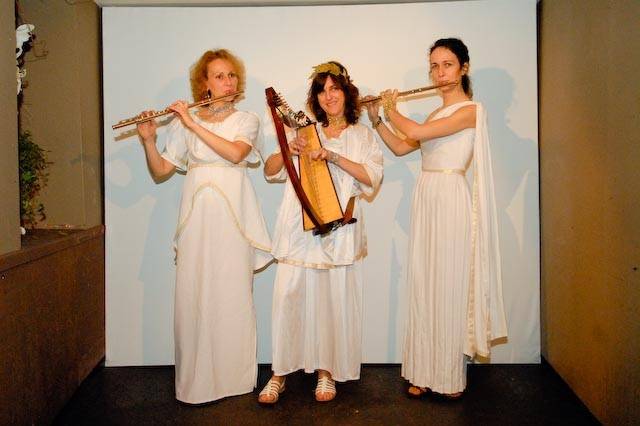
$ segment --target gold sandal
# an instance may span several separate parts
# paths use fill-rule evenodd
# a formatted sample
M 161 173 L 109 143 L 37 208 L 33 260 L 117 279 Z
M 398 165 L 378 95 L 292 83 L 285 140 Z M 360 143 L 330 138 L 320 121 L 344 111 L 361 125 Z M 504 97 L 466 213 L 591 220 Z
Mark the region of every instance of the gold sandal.
M 430 389 L 425 387 L 421 387 L 413 385 L 410 385 L 407 391 L 408 396 L 412 398 L 420 398 L 430 392 Z
M 259 394 L 258 401 L 260 403 L 269 405 L 274 404 L 278 401 L 280 394 L 284 392 L 285 386 L 286 377 L 280 382 L 272 377 L 265 386 Z M 269 399 L 264 399 L 261 397 L 269 397 Z
M 334 399 L 337 393 L 335 385 L 335 381 L 329 376 L 319 376 L 317 384 L 315 391 L 315 397 L 316 401 L 321 402 L 326 402 L 330 401 Z M 321 398 L 320 394 L 328 395 L 328 398 Z

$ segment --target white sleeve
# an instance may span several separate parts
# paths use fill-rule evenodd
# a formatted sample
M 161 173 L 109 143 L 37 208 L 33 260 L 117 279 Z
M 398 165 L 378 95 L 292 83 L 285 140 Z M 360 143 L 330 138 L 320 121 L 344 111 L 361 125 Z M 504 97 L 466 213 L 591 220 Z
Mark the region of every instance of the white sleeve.
M 363 193 L 368 196 L 372 195 L 379 188 L 383 175 L 383 155 L 378 143 L 372 131 L 368 128 L 365 128 L 365 134 L 361 142 L 363 144 L 361 150 L 362 155 L 359 161 L 363 166 L 371 182 L 370 186 L 358 181 L 359 180 L 354 179 L 357 193 Z
M 167 129 L 165 146 L 161 156 L 182 171 L 186 171 L 188 166 L 188 151 L 186 143 L 186 132 L 184 126 L 179 118 L 174 118 L 169 124 Z
M 235 141 L 241 141 L 251 146 L 252 150 L 245 159 L 248 163 L 255 164 L 262 162 L 262 145 L 259 137 L 260 120 L 254 113 L 245 113 L 240 123 L 236 134 L 233 139 Z

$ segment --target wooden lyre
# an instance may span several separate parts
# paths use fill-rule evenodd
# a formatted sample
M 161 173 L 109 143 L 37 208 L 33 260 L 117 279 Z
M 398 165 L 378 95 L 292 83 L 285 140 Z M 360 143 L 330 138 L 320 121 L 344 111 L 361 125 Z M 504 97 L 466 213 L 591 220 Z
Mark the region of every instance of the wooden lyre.
M 343 212 L 326 160 L 313 160 L 309 158 L 308 152 L 322 147 L 317 131 L 316 124 L 301 111 L 294 113 L 281 96 L 271 87 L 265 90 L 267 103 L 271 111 L 285 168 L 290 181 L 301 204 L 303 219 L 303 227 L 305 231 L 312 230 L 314 234 L 324 235 L 339 227 L 357 221 L 352 217 L 355 201 L 354 196 L 349 200 L 346 211 Z M 285 124 L 306 140 L 307 144 L 304 151 L 298 156 L 298 163 L 299 177 L 292 160 L 292 157 L 286 137 Z

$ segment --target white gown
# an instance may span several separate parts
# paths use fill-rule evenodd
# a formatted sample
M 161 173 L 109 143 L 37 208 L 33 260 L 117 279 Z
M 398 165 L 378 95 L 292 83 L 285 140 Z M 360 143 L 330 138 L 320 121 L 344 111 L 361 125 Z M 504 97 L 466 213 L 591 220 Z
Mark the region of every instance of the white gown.
M 242 141 L 252 146 L 252 151 L 244 161 L 237 165 L 223 159 L 176 119 L 169 126 L 166 146 L 162 156 L 187 174 L 184 183 L 178 226 L 175 237 L 176 251 L 176 278 L 174 322 L 176 375 L 175 380 L 176 398 L 181 401 L 194 404 L 216 400 L 224 397 L 251 392 L 255 387 L 257 378 L 256 343 L 256 322 L 252 295 L 253 271 L 263 266 L 272 259 L 270 255 L 271 243 L 252 184 L 247 174 L 247 163 L 259 163 L 261 158 L 256 141 L 260 120 L 253 114 L 237 110 L 221 123 L 207 123 L 194 116 L 202 126 L 230 141 Z
M 323 237 L 313 235 L 311 231 L 303 232 L 301 206 L 288 179 L 275 228 L 272 254 L 278 262 L 273 294 L 272 317 L 272 367 L 275 375 L 283 375 L 302 369 L 310 373 L 318 369 L 328 370 L 336 381 L 360 379 L 362 328 L 362 259 L 367 255 L 367 248 L 363 214 L 360 204 L 363 200 L 357 197 L 354 212 L 357 223 L 344 226 Z M 363 164 L 371 181 L 371 186 L 364 185 L 335 165 L 329 164 L 337 194 L 344 210 L 350 196 L 372 195 L 380 184 L 383 172 L 381 151 L 372 132 L 367 127 L 358 124 L 347 127 L 337 138 L 327 139 L 318 124 L 318 131 L 323 146 L 355 162 Z M 276 176 L 266 176 L 270 182 L 287 179 L 284 167 Z
M 466 384 L 466 356 L 488 355 L 489 341 L 507 335 L 502 304 L 499 251 L 497 241 L 497 222 L 484 109 L 477 103 L 476 128 L 463 130 L 454 134 L 421 143 L 422 172 L 418 178 L 413 196 L 408 271 L 408 315 L 403 352 L 402 375 L 414 385 L 429 388 L 436 392 L 448 394 L 464 391 Z M 433 119 L 449 116 L 459 108 L 473 103 L 469 101 L 448 106 L 437 113 Z M 473 159 L 475 192 L 470 193 L 465 174 Z

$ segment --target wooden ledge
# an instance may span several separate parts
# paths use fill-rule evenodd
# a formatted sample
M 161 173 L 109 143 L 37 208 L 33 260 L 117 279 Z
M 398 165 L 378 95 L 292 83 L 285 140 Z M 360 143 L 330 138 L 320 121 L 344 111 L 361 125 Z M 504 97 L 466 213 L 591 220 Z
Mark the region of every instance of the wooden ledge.
M 0 255 L 0 273 L 20 265 L 49 255 L 103 235 L 105 230 L 104 225 L 99 225 L 94 227 L 86 229 L 30 229 L 22 238 L 21 243 L 22 249 Z

